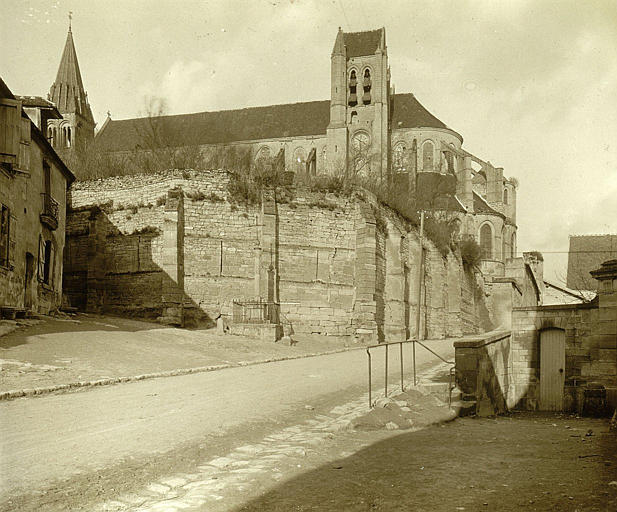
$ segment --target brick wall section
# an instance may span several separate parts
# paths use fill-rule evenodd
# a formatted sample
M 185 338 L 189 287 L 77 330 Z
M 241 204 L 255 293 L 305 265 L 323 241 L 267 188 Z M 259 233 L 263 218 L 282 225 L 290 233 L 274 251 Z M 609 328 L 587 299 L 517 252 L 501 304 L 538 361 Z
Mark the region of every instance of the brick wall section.
M 229 174 L 224 171 L 182 171 L 174 170 L 154 175 L 139 175 L 76 183 L 70 193 L 71 205 L 67 283 L 71 283 L 69 296 L 79 304 L 86 300 L 90 309 L 139 310 L 154 311 L 163 307 L 163 290 L 170 279 L 165 267 L 164 255 L 170 242 L 164 237 L 167 193 L 176 186 L 184 190 L 182 259 L 185 308 L 196 308 L 214 319 L 220 314 L 230 317 L 233 300 L 272 296 L 281 302 L 281 321 L 288 331 L 352 336 L 367 342 L 389 339 L 402 339 L 415 333 L 417 302 L 419 240 L 415 229 L 405 225 L 399 217 L 385 207 L 359 199 L 317 194 L 299 190 L 291 203 L 275 204 L 267 199 L 263 206 L 235 207 L 227 201 Z M 451 336 L 476 330 L 478 323 L 469 283 L 475 279 L 464 272 L 459 259 L 452 254 L 445 260 L 429 240 L 423 240 L 427 256 L 422 305 L 423 330 L 433 337 Z M 90 205 L 103 205 L 95 220 L 85 220 L 90 214 Z M 84 246 L 93 258 L 88 265 L 83 262 Z M 158 229 L 158 233 L 135 233 L 149 226 Z M 276 283 L 271 282 L 269 269 L 272 264 Z M 85 288 L 80 280 L 84 272 L 88 274 Z M 198 191 L 203 197 L 191 199 Z

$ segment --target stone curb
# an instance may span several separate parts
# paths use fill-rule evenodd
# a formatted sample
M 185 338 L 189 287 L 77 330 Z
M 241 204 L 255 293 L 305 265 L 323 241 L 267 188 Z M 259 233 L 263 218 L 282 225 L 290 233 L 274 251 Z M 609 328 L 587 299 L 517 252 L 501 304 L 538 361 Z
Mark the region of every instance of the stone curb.
M 208 372 L 212 371 L 256 365 L 289 360 L 307 358 L 365 349 L 364 345 L 361 347 L 353 347 L 323 352 L 306 354 L 294 356 L 289 356 L 253 361 L 242 361 L 237 363 L 189 368 L 184 368 L 133 376 L 109 378 L 87 381 L 79 381 L 70 383 L 44 387 L 5 391 L 0 393 L 0 401 L 5 401 L 19 398 L 43 395 L 60 392 L 67 392 L 73 390 L 98 386 L 104 386 L 156 378 L 177 376 Z

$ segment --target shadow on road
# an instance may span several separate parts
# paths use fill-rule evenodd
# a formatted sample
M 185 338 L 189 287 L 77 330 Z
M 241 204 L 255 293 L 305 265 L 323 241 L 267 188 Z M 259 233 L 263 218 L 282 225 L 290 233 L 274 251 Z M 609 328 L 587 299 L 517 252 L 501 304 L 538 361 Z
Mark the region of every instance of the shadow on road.
M 617 499 L 617 486 L 609 486 L 617 471 L 616 435 L 608 432 L 606 420 L 580 419 L 558 415 L 520 414 L 496 419 L 460 419 L 455 422 L 389 438 L 364 449 L 349 457 L 340 459 L 287 481 L 234 511 L 361 510 L 424 510 L 429 511 L 476 510 L 604 510 Z

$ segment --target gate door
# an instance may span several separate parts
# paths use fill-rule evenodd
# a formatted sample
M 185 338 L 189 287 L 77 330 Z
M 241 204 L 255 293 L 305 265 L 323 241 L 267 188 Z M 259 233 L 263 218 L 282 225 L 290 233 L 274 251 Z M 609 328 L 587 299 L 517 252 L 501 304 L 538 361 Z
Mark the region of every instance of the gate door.
M 555 411 L 559 411 L 563 410 L 563 398 L 565 375 L 565 331 L 558 329 L 547 329 L 540 332 L 540 397 L 539 408 L 542 410 Z

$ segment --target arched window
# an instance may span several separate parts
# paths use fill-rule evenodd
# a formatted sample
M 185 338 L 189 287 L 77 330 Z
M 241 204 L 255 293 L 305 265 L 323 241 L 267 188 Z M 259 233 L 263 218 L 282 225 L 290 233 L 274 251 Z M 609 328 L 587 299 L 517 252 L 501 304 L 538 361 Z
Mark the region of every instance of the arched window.
M 354 134 L 351 140 L 351 152 L 353 168 L 356 173 L 360 173 L 366 175 L 370 172 L 370 158 L 371 154 L 370 139 L 369 135 L 366 132 L 360 131 Z
M 358 115 L 357 111 L 353 111 L 351 112 L 351 116 L 350 118 L 351 124 L 354 124 L 358 122 L 359 121 L 358 116 Z
M 481 251 L 482 259 L 492 259 L 493 255 L 493 241 L 492 230 L 490 224 L 484 223 L 480 229 L 479 235 Z
M 399 142 L 394 146 L 393 155 L 393 168 L 394 172 L 400 173 L 406 171 L 406 166 L 405 157 L 406 147 L 404 142 Z
M 52 126 L 48 126 L 47 133 L 47 137 L 52 147 L 55 147 L 54 132 L 54 127 Z
M 432 141 L 425 141 L 422 147 L 423 171 L 432 171 L 434 168 L 434 146 Z
M 503 193 L 503 203 L 507 205 L 508 203 L 508 191 L 505 187 Z
M 370 71 L 367 67 L 364 72 L 363 81 L 363 91 L 364 91 L 362 100 L 364 105 L 369 105 L 371 102 L 371 87 L 372 85 Z
M 358 104 L 357 97 L 357 80 L 356 71 L 352 70 L 350 74 L 349 81 L 349 94 L 348 105 L 353 107 Z
M 306 166 L 306 152 L 303 148 L 299 147 L 294 150 L 293 156 L 293 168 L 294 172 L 298 173 L 304 170 Z
M 67 126 L 66 129 L 66 147 L 70 148 L 71 146 L 71 127 Z
M 516 233 L 513 233 L 511 237 L 511 258 L 515 258 L 516 256 Z

